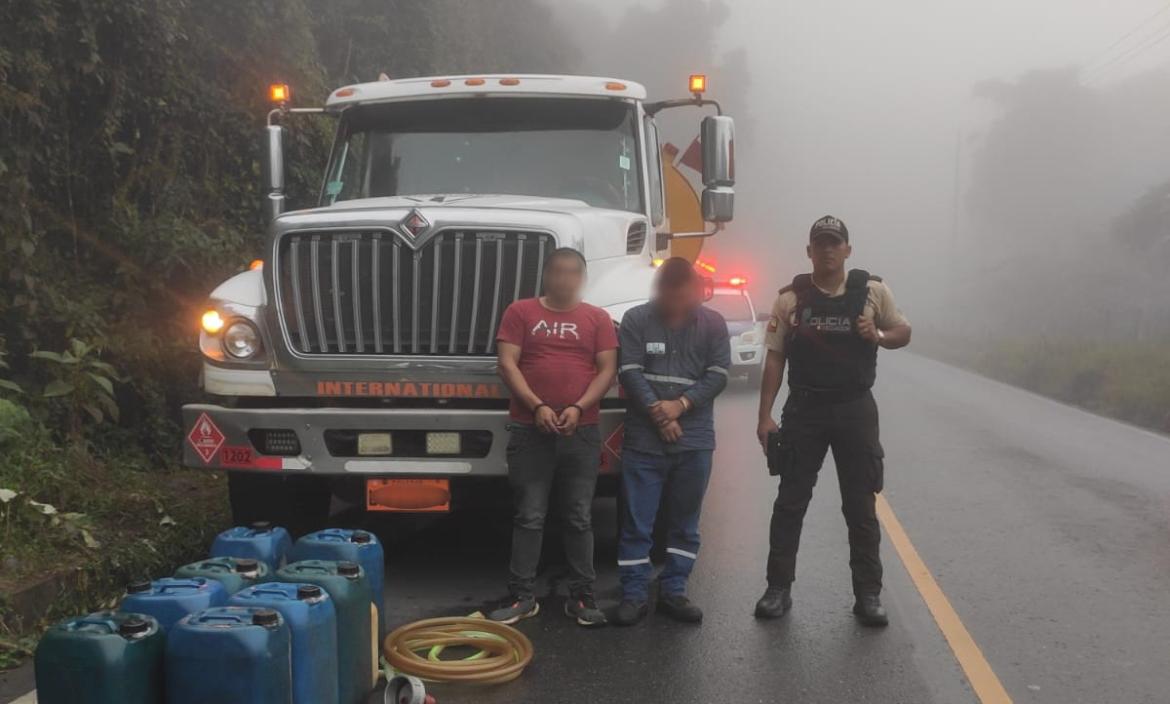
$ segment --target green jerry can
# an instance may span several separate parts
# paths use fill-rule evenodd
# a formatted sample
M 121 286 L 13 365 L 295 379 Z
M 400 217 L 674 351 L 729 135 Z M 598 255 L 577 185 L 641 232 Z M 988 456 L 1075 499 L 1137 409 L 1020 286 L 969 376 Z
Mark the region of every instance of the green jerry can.
M 377 637 L 377 612 L 372 603 L 372 587 L 362 567 L 357 562 L 343 561 L 306 560 L 289 564 L 277 571 L 275 579 L 281 582 L 312 584 L 319 586 L 327 592 L 334 603 L 337 626 L 337 655 L 339 682 L 339 703 L 344 704 L 364 704 L 370 691 L 376 686 L 378 674 Z
M 201 577 L 216 580 L 222 584 L 229 596 L 249 586 L 268 581 L 270 576 L 267 566 L 262 562 L 252 558 L 216 557 L 181 566 L 175 573 L 176 578 L 194 578 Z
M 41 639 L 36 649 L 34 661 L 37 701 L 41 704 L 163 704 L 163 667 L 166 638 L 157 621 L 151 616 L 133 613 L 99 612 L 84 617 L 67 620 L 52 626 Z

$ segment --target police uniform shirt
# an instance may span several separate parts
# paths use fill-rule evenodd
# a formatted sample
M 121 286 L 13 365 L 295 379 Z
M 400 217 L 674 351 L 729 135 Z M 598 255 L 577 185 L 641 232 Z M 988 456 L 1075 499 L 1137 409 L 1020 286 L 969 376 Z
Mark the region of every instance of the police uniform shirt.
M 772 312 L 766 329 L 765 344 L 769 350 L 782 353 L 785 351 L 786 338 L 795 322 L 797 299 L 796 293 L 791 290 L 786 290 L 779 294 L 772 308 Z M 872 318 L 878 329 L 885 330 L 904 324 L 908 324 L 908 320 L 897 307 L 890 289 L 884 281 L 870 280 L 868 284 L 868 293 L 864 313 Z M 816 287 L 831 298 L 845 295 L 847 278 L 843 278 L 838 288 L 834 292 Z

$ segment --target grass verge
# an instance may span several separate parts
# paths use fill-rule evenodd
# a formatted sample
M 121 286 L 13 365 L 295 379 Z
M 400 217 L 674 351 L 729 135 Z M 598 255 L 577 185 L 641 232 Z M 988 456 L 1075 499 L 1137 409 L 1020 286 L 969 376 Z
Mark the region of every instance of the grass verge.
M 1097 413 L 1165 433 L 1170 433 L 1170 357 L 1167 341 L 1099 341 L 1082 339 L 1012 338 L 972 339 L 931 335 L 928 344 L 915 346 L 922 352 L 941 360 L 964 367 L 985 375 Z
M 20 415 L 19 407 L 0 399 L 0 669 L 12 666 L 28 655 L 45 625 L 62 618 L 114 605 L 127 580 L 141 576 L 164 576 L 178 565 L 204 555 L 215 534 L 229 523 L 226 484 L 222 476 L 174 468 L 159 468 L 158 461 L 133 450 L 99 455 L 91 445 L 55 443 L 43 429 Z M 31 619 L 18 613 L 14 599 L 29 587 L 47 582 L 50 590 Z

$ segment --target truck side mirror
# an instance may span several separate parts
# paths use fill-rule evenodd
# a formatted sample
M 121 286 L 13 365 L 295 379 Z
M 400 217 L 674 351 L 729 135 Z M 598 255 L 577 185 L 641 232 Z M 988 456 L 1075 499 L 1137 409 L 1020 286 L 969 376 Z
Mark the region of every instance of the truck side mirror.
M 703 158 L 702 178 L 705 187 L 702 194 L 702 213 L 705 221 L 719 223 L 733 220 L 734 204 L 734 123 L 731 117 L 719 115 L 705 117 L 701 126 L 701 142 Z
M 272 220 L 283 212 L 285 199 L 285 184 L 283 146 L 284 128 L 279 125 L 268 125 L 265 130 L 264 151 L 262 168 L 263 176 L 263 182 L 262 186 L 265 200 L 263 209 L 266 219 Z

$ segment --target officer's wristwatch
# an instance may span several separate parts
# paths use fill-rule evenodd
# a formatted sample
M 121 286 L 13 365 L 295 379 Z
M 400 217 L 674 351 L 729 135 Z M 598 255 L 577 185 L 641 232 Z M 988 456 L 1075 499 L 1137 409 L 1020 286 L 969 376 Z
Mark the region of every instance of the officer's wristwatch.
M 879 345 L 885 340 L 886 336 L 883 330 L 878 329 L 877 331 L 878 343 Z

